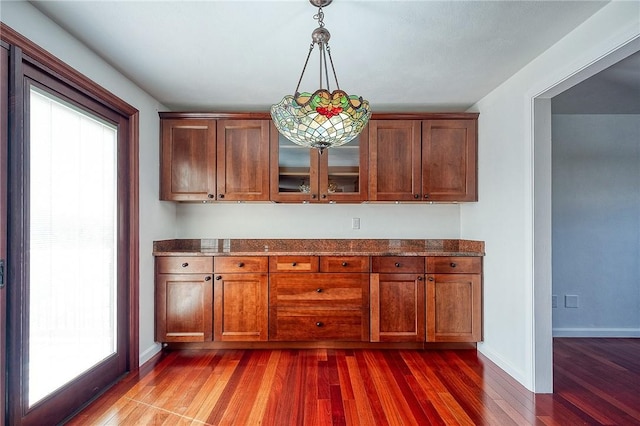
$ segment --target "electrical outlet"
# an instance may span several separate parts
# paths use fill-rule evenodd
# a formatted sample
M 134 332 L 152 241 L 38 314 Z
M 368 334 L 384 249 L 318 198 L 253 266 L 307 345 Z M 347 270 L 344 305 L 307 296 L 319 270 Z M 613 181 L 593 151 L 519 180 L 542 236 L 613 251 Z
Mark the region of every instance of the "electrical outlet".
M 568 308 L 578 308 L 578 295 L 565 295 L 565 307 Z
M 356 230 L 359 229 L 360 229 L 360 218 L 352 218 L 352 229 Z
M 552 295 L 552 308 L 557 308 L 558 306 L 558 299 L 557 295 Z

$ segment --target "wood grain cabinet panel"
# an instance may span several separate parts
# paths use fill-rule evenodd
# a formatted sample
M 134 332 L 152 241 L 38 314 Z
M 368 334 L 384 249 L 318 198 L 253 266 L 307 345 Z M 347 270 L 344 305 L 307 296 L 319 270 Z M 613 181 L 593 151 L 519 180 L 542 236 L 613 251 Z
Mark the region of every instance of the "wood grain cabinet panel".
M 482 340 L 482 286 L 481 257 L 429 257 L 427 261 L 427 328 L 426 341 L 431 342 L 477 342 Z
M 203 342 L 212 340 L 212 320 L 213 292 L 212 269 L 213 263 L 211 257 L 188 257 L 184 258 L 166 257 L 157 257 L 156 262 L 156 341 L 163 342 Z M 183 268 L 189 271 L 182 273 L 160 273 L 160 271 L 172 271 L 179 268 Z M 189 270 L 189 266 L 183 267 L 184 262 L 193 265 L 193 270 Z
M 214 268 L 215 272 L 213 316 L 214 340 L 219 341 L 266 341 L 268 337 L 268 257 L 238 256 L 214 258 Z
M 215 180 L 216 156 L 216 121 L 207 119 L 191 119 L 187 120 L 175 119 L 161 120 L 160 199 L 174 201 L 207 201 L 215 198 L 216 184 Z
M 270 122 L 266 120 L 218 120 L 217 125 L 217 201 L 269 201 L 269 132 Z

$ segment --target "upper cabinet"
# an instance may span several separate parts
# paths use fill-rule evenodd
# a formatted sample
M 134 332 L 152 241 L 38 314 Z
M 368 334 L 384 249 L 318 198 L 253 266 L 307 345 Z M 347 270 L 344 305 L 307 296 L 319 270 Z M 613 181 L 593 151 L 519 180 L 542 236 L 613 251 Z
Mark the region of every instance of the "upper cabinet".
M 296 145 L 278 132 L 267 113 L 183 113 L 161 112 L 161 156 L 160 199 L 176 201 L 267 201 L 297 203 L 319 203 L 380 201 L 415 202 L 460 202 L 477 201 L 477 113 L 418 113 L 376 114 L 359 136 L 343 146 L 328 148 L 321 153 L 317 150 Z
M 467 119 L 401 120 L 388 119 L 382 120 L 372 120 L 369 124 L 369 200 L 374 201 L 477 201 L 477 164 L 476 117 Z
M 271 200 L 278 202 L 359 202 L 367 200 L 368 154 L 368 141 L 366 129 L 357 137 L 348 143 L 339 147 L 333 147 L 325 150 L 321 153 L 316 149 L 307 148 L 295 144 L 277 132 L 276 128 L 272 124 L 271 135 Z
M 164 200 L 180 201 L 269 201 L 269 120 L 251 119 L 222 119 L 176 118 L 161 120 L 161 161 L 160 198 Z

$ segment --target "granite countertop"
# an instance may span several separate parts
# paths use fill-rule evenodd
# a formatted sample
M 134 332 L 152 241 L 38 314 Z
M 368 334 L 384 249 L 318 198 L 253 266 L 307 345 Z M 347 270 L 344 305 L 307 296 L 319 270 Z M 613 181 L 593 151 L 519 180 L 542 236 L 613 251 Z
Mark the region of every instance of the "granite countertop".
M 380 256 L 385 255 L 408 256 L 484 256 L 484 241 L 448 239 L 175 239 L 169 240 L 153 241 L 153 256 L 273 256 L 296 255 Z

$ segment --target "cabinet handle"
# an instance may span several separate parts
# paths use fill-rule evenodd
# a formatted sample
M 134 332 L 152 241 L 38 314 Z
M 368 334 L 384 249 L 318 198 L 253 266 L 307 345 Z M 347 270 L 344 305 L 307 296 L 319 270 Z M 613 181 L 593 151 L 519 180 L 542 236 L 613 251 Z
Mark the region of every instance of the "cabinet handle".
M 429 198 L 429 194 L 424 194 L 424 198 L 427 199 Z
M 428 279 L 431 283 L 432 281 L 433 283 L 434 279 L 433 277 L 429 277 Z
M 294 267 L 298 265 L 297 264 L 296 262 L 292 262 L 292 266 Z
M 209 194 L 206 196 L 210 199 L 213 199 L 214 197 L 214 195 L 213 194 Z
M 344 267 L 348 266 L 348 263 L 346 262 L 342 262 L 342 266 Z
M 243 262 L 239 262 L 237 266 L 241 268 L 242 266 L 243 268 L 244 264 Z
M 420 275 L 417 279 L 418 281 L 422 281 L 423 279 L 422 275 L 421 277 Z
M 317 288 L 316 291 L 317 293 L 321 293 L 323 291 L 322 288 Z
M 323 327 L 324 325 L 324 323 L 322 322 L 316 322 L 316 326 L 319 327 Z
M 452 263 L 454 262 L 450 263 L 450 265 L 453 269 L 454 268 L 456 267 L 456 263 Z
M 324 199 L 328 198 L 327 197 L 327 195 L 326 194 L 322 194 L 321 198 L 322 197 Z
M 317 198 L 316 197 L 316 194 L 312 194 L 311 197 L 313 199 Z
M 395 267 L 399 267 L 402 265 L 398 262 L 396 262 L 395 265 Z
M 207 276 L 203 279 L 206 281 L 210 281 L 211 280 L 211 276 Z
M 187 262 L 183 262 L 181 266 L 186 268 L 186 266 L 187 268 L 189 264 Z
M 420 198 L 420 195 L 418 194 L 414 194 L 414 198 L 416 199 Z
M 224 198 L 224 194 L 220 194 L 219 193 L 218 198 L 223 199 Z
M 218 275 L 218 277 L 217 275 L 215 279 L 217 280 L 221 280 L 222 278 L 222 276 Z

